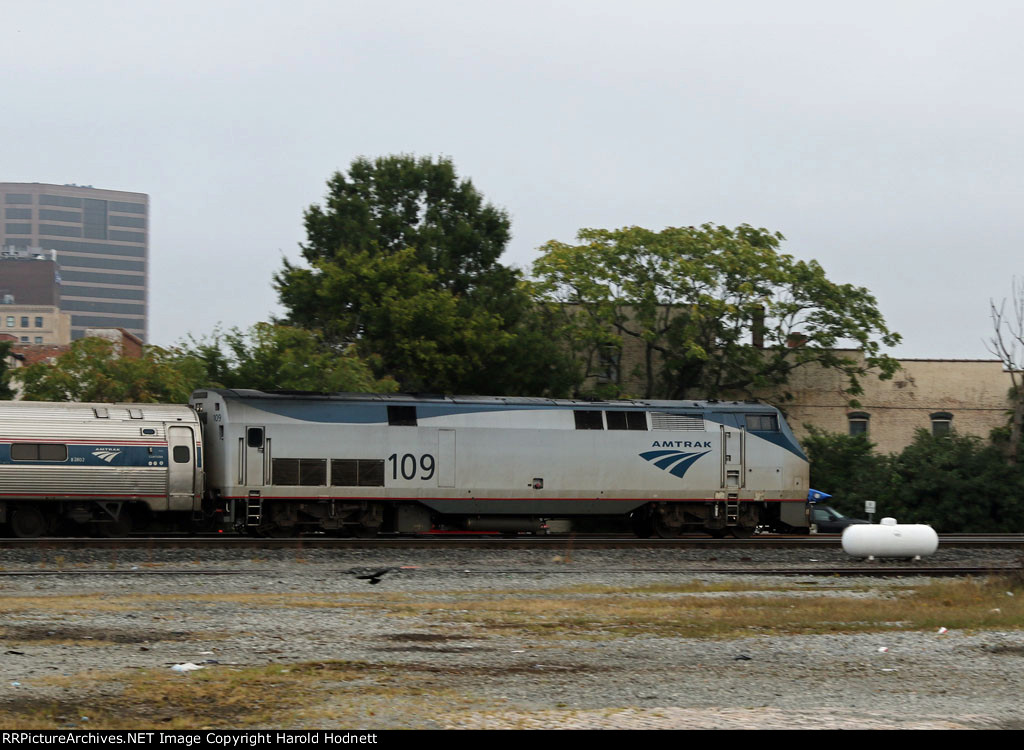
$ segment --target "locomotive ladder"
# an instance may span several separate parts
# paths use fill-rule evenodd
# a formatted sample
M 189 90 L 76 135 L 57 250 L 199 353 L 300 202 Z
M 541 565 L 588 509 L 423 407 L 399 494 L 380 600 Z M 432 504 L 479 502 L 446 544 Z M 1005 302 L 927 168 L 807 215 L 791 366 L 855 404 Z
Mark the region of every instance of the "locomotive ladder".
M 729 499 L 726 503 L 726 519 L 727 525 L 734 525 L 738 524 L 739 518 L 739 501 L 735 499 Z
M 246 526 L 259 526 L 262 522 L 262 499 L 258 497 L 248 497 L 246 507 Z

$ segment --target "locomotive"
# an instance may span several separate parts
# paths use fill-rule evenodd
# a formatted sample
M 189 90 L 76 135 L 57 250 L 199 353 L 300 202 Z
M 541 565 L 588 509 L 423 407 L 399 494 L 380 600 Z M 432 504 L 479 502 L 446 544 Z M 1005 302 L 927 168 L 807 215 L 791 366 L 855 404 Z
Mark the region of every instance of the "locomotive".
M 688 531 L 747 536 L 760 527 L 782 532 L 807 530 L 808 461 L 782 416 L 773 406 L 746 402 L 630 400 L 601 402 L 517 397 L 458 397 L 405 394 L 325 394 L 206 389 L 193 392 L 189 406 L 7 403 L 0 405 L 0 516 L 15 536 L 34 536 L 74 523 L 105 534 L 147 525 L 167 527 L 215 523 L 258 536 L 288 536 L 304 532 L 362 536 L 446 531 L 537 532 L 589 522 L 628 520 L 637 535 L 672 537 Z

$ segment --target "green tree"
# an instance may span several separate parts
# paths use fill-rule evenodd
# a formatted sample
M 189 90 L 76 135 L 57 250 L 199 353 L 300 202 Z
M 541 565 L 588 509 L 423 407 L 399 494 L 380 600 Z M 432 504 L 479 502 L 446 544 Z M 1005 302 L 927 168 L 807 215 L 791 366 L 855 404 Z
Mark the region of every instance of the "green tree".
M 1024 286 L 1015 278 L 1012 285 L 1011 311 L 1006 311 L 1007 302 L 1005 298 L 997 308 L 994 301 L 990 300 L 990 312 L 993 328 L 993 334 L 988 343 L 989 350 L 1000 358 L 1011 379 L 1011 387 L 1008 394 L 1011 405 L 1008 434 L 1000 437 L 999 441 L 1007 461 L 1012 467 L 1020 464 L 1021 444 L 1024 439 Z
M 895 516 L 900 522 L 929 524 L 941 532 L 1021 532 L 1024 513 L 1024 477 L 1019 469 L 1008 470 L 1003 456 L 997 448 L 977 437 L 956 434 L 935 436 L 925 429 L 916 432 L 913 442 L 892 460 L 892 485 L 884 514 Z
M 486 202 L 470 181 L 459 179 L 450 160 L 399 156 L 354 160 L 347 173 L 336 173 L 329 182 L 325 205 L 315 205 L 305 212 L 307 239 L 301 250 L 308 269 L 287 262 L 274 279 L 289 324 L 320 331 L 328 342 L 355 345 L 360 355 L 372 363 L 377 377 L 393 377 L 404 390 L 476 393 L 558 393 L 571 383 L 571 364 L 546 331 L 547 319 L 535 309 L 518 272 L 497 262 L 510 237 L 507 213 Z
M 153 346 L 147 347 L 140 358 L 122 357 L 114 343 L 100 338 L 84 338 L 74 342 L 69 350 L 52 363 L 40 362 L 18 370 L 14 375 L 23 385 L 25 400 L 36 401 L 121 402 L 156 402 L 185 403 L 194 389 L 204 384 L 205 370 L 201 361 L 175 351 Z
M 561 303 L 575 322 L 562 329 L 580 348 L 585 340 L 597 351 L 634 339 L 644 352 L 636 372 L 620 373 L 619 392 L 629 374 L 643 381 L 643 397 L 718 397 L 774 388 L 779 399 L 788 398 L 784 387 L 793 370 L 812 363 L 844 373 L 848 393 L 860 393 L 860 378 L 874 369 L 885 379 L 899 367 L 896 361 L 881 353 L 881 345 L 895 345 L 900 337 L 888 330 L 872 295 L 864 288 L 831 282 L 816 261 L 799 261 L 779 251 L 782 235 L 744 225 L 733 229 L 707 224 L 700 227 L 667 228 L 660 233 L 634 226 L 617 230 L 581 229 L 576 246 L 551 240 L 542 247 L 543 256 L 533 265 L 534 290 L 540 303 Z M 863 354 L 863 362 L 837 349 L 851 343 Z
M 8 365 L 8 359 L 11 353 L 13 342 L 9 341 L 0 341 L 0 400 L 9 400 L 13 398 L 14 392 L 10 385 L 11 372 Z
M 936 436 L 927 430 L 918 430 L 912 442 L 898 454 L 878 455 L 865 435 L 853 436 L 827 433 L 812 428 L 802 442 L 811 462 L 811 486 L 835 496 L 827 502 L 850 515 L 861 516 L 864 500 L 876 500 L 879 517 L 891 516 L 901 523 L 925 523 L 942 532 L 1021 532 L 1024 513 L 1024 473 L 1016 467 L 1008 469 L 1001 450 L 980 438 L 954 433 Z
M 351 347 L 339 347 L 326 344 L 315 333 L 298 328 L 258 323 L 245 332 L 235 327 L 226 332 L 217 331 L 199 340 L 191 339 L 181 347 L 184 354 L 201 362 L 205 369 L 205 386 L 267 390 L 294 390 L 336 392 L 388 392 L 396 390 L 397 384 L 391 379 L 379 380 L 374 377 L 370 366 L 355 354 Z
M 834 496 L 828 503 L 842 512 L 857 517 L 863 513 L 864 502 L 868 500 L 880 501 L 885 513 L 884 504 L 889 498 L 891 483 L 890 470 L 890 457 L 877 454 L 867 434 L 851 435 L 827 432 L 805 424 L 808 434 L 801 442 L 810 462 L 810 486 Z

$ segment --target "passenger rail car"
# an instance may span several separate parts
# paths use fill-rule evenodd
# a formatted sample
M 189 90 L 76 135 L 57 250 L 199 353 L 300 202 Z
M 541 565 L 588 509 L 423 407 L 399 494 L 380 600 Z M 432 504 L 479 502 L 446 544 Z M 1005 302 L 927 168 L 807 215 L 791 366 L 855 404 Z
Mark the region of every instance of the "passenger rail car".
M 557 519 L 562 527 L 586 517 L 629 517 L 637 534 L 671 537 L 690 529 L 745 537 L 761 525 L 781 532 L 807 529 L 808 461 L 781 415 L 774 407 L 753 403 L 642 401 L 591 402 L 529 398 L 338 394 L 294 394 L 212 389 L 194 392 L 191 402 L 205 430 L 206 507 L 223 507 L 236 526 L 255 534 L 285 535 L 308 529 L 368 536 L 380 532 L 417 533 L 431 530 L 538 531 Z
M 62 531 L 118 535 L 157 519 L 187 523 L 193 516 L 202 515 L 202 469 L 201 432 L 197 415 L 187 405 L 14 402 L 0 401 L 0 519 L 16 537 L 33 537 Z

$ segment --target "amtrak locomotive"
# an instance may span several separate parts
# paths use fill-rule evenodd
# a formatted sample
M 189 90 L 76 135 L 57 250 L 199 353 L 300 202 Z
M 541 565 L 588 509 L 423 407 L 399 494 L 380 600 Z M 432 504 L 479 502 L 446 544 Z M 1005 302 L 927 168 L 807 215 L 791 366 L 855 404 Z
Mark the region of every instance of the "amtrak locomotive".
M 13 534 L 29 537 L 72 522 L 104 532 L 147 522 L 201 524 L 212 520 L 257 535 L 278 536 L 313 531 L 359 536 L 448 530 L 513 532 L 562 528 L 586 518 L 629 518 L 637 534 L 670 537 L 691 530 L 746 536 L 760 526 L 783 532 L 807 530 L 808 461 L 778 409 L 757 403 L 638 401 L 594 402 L 530 398 L 284 393 L 210 389 L 194 392 L 190 406 L 5 403 L 0 408 L 0 505 Z M 49 415 L 44 437 L 33 432 L 33 408 Z

